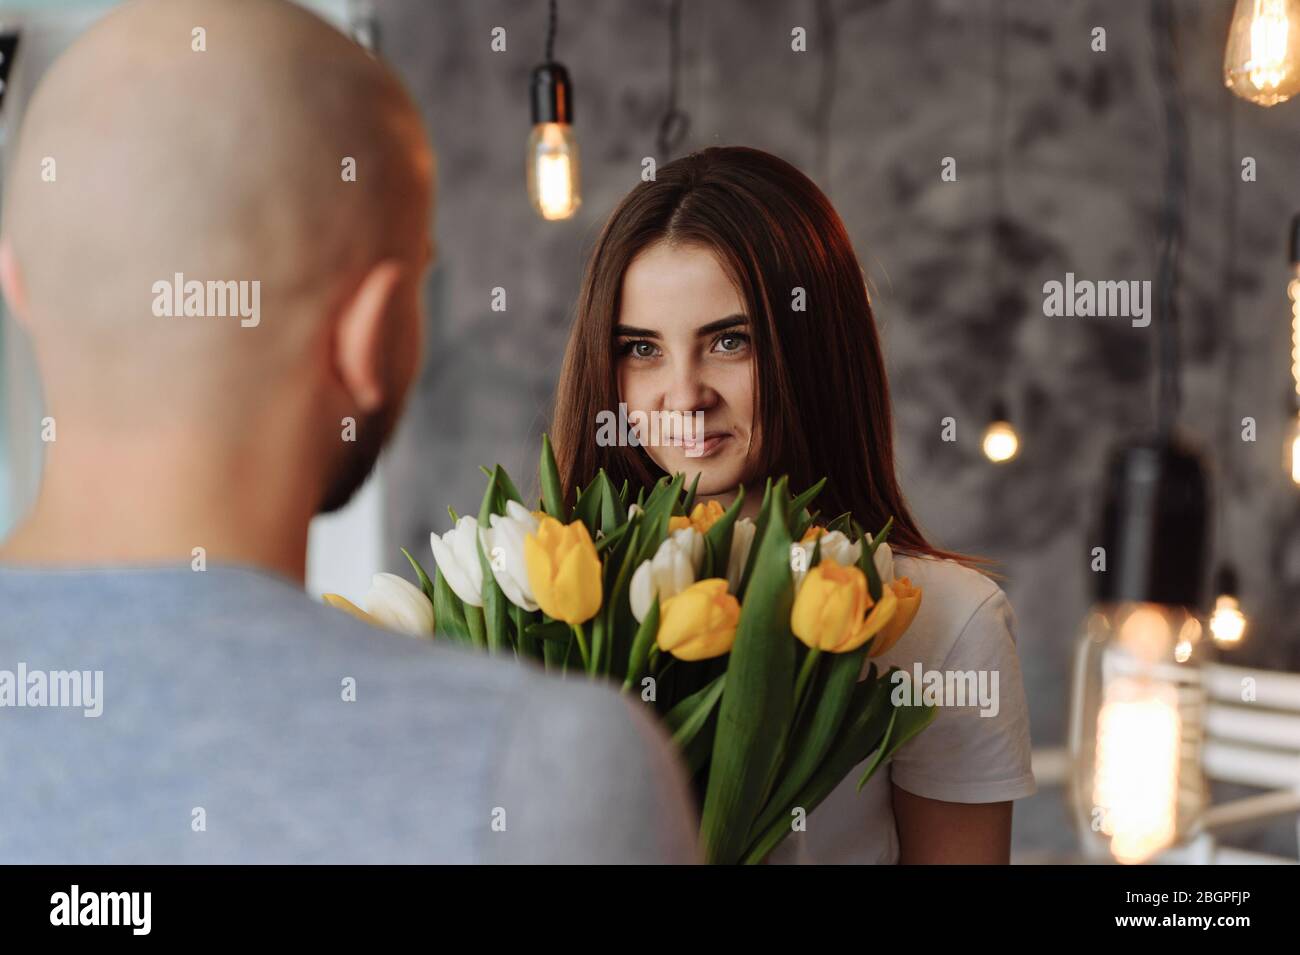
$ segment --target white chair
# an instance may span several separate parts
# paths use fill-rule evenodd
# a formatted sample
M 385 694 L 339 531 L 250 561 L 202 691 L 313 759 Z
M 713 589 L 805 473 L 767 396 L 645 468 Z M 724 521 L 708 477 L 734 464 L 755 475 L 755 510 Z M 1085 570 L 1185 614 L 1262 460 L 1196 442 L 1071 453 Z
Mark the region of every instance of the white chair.
M 1283 815 L 1297 815 L 1297 838 L 1300 842 L 1300 674 L 1208 663 L 1202 670 L 1206 693 L 1205 736 L 1202 751 L 1202 767 L 1208 780 L 1255 787 L 1266 791 L 1208 807 L 1188 841 L 1165 852 L 1152 861 L 1161 864 L 1297 864 L 1297 859 L 1243 850 L 1222 844 L 1222 836 Z M 1040 786 L 1068 784 L 1069 760 L 1065 748 L 1045 748 L 1034 751 L 1034 772 Z M 1253 691 L 1250 703 L 1242 699 L 1247 686 Z

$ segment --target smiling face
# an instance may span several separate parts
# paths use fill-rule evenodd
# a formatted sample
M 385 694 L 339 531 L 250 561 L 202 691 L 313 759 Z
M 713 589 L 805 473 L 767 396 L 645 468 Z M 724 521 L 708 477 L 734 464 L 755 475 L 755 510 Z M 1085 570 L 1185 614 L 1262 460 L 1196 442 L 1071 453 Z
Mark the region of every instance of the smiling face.
M 742 299 L 710 248 L 695 244 L 672 245 L 661 241 L 640 252 L 625 271 L 621 292 L 621 306 L 615 330 L 615 358 L 620 400 L 627 405 L 630 421 L 637 412 L 682 425 L 682 435 L 673 427 L 660 428 L 658 445 L 644 444 L 649 457 L 666 473 L 685 472 L 688 485 L 698 472 L 700 496 L 730 493 L 749 477 L 750 464 L 759 449 L 754 419 L 754 367 L 749 322 Z M 702 421 L 703 436 L 694 433 L 696 421 Z

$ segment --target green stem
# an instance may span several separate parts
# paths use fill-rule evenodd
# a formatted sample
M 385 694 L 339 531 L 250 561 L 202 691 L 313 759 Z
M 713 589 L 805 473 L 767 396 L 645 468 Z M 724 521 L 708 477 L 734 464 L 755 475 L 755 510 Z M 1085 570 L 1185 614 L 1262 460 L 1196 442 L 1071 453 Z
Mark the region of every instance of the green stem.
M 591 673 L 591 665 L 589 653 L 584 633 L 582 628 L 582 624 L 571 624 L 572 630 L 577 640 L 581 658 L 583 663 L 584 671 Z
M 810 648 L 804 660 L 796 681 L 794 693 L 794 719 L 791 724 L 792 731 L 798 725 L 804 705 L 808 685 L 811 681 L 821 654 L 820 649 Z

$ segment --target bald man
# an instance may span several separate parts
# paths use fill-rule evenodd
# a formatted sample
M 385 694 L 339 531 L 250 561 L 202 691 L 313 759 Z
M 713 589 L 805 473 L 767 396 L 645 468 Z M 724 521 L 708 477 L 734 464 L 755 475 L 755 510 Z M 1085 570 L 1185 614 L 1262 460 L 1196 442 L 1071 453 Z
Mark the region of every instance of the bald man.
M 280 0 L 138 0 L 108 14 L 52 67 L 31 102 L 8 174 L 0 252 L 0 279 L 12 312 L 33 340 L 53 427 L 37 502 L 0 550 L 0 861 L 57 863 L 538 861 L 693 862 L 695 830 L 684 777 L 662 733 L 638 707 L 603 689 L 370 628 L 302 593 L 308 521 L 343 504 L 363 481 L 398 416 L 420 359 L 422 275 L 429 262 L 433 159 L 416 109 L 388 69 L 313 15 Z M 342 440 L 346 418 L 356 420 L 356 441 Z

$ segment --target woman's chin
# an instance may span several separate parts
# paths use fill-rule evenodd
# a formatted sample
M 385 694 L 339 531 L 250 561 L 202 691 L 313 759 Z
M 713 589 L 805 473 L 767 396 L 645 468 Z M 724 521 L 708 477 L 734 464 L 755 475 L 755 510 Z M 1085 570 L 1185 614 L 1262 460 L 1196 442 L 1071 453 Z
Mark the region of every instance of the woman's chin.
M 717 461 L 681 454 L 674 454 L 670 458 L 657 462 L 665 472 L 671 474 L 682 473 L 686 475 L 686 483 L 688 487 L 698 473 L 697 497 L 708 497 L 730 493 L 740 484 L 743 472 L 742 462 Z

